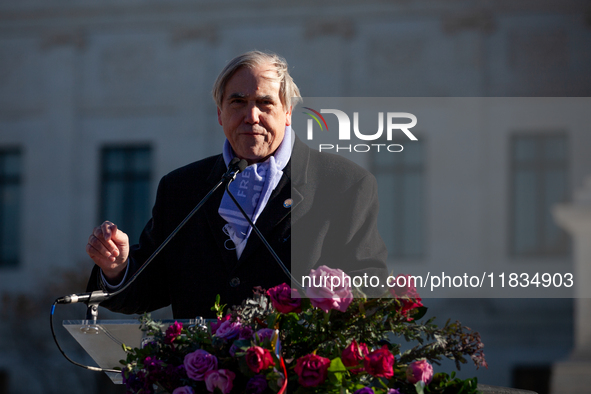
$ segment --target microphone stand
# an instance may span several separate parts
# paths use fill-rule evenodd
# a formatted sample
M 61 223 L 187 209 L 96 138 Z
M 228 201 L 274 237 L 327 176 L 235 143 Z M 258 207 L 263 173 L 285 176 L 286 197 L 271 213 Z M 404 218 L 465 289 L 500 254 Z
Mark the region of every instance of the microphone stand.
M 95 325 L 98 317 L 98 306 L 101 302 L 117 295 L 127 289 L 170 241 L 184 226 L 204 204 L 219 187 L 224 183 L 228 184 L 234 180 L 238 173 L 244 170 L 247 166 L 247 161 L 235 158 L 228 164 L 228 169 L 221 179 L 173 231 L 142 265 L 125 285 L 113 293 L 109 293 L 101 290 L 94 291 L 90 293 L 74 294 L 62 297 L 56 299 L 52 307 L 50 317 L 50 326 L 53 338 L 59 350 L 66 359 L 75 365 L 94 371 L 115 372 L 121 372 L 114 370 L 94 367 L 81 364 L 74 361 L 67 356 L 60 346 L 55 335 L 53 324 L 53 317 L 56 305 L 83 302 L 87 305 L 86 320 L 92 321 Z
M 290 271 L 285 265 L 272 247 L 268 242 L 261 232 L 248 215 L 243 209 L 238 202 L 229 189 L 231 181 L 226 184 L 225 189 L 228 194 L 234 203 L 238 208 L 244 217 L 268 250 L 284 272 L 291 280 L 296 286 L 300 294 L 305 294 L 305 290 L 299 281 L 292 275 Z

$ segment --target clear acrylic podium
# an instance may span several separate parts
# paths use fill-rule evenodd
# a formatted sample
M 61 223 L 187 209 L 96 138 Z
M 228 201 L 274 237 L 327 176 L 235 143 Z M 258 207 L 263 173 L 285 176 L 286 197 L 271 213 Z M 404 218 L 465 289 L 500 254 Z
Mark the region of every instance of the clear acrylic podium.
M 122 368 L 121 360 L 126 360 L 126 355 L 122 346 L 124 344 L 132 348 L 138 348 L 142 346 L 142 341 L 145 337 L 145 332 L 140 329 L 140 322 L 136 319 L 130 319 L 128 320 L 64 320 L 62 323 L 67 330 L 93 359 L 99 367 L 113 369 L 117 367 Z M 194 319 L 179 319 L 175 320 L 165 320 L 159 321 L 166 327 L 177 321 L 185 326 L 194 325 L 202 322 L 202 320 Z M 106 373 L 115 384 L 122 384 L 122 376 L 118 373 L 110 373 Z

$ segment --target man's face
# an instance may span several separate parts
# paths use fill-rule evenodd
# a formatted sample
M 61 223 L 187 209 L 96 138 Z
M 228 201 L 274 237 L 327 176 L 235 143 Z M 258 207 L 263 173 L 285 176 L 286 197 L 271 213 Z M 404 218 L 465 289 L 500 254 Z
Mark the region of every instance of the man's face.
M 273 154 L 282 141 L 285 133 L 285 127 L 291 124 L 291 108 L 285 109 L 279 97 L 280 83 L 276 73 L 270 64 L 263 64 L 252 69 L 243 67 L 236 71 L 225 86 L 221 108 L 218 108 L 218 120 L 235 153 L 239 158 L 247 160 L 250 164 L 266 160 L 269 156 Z

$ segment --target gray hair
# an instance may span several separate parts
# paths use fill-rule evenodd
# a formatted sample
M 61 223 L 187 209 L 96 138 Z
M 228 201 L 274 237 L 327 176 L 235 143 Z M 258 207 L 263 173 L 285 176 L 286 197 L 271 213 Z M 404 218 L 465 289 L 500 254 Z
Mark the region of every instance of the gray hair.
M 218 76 L 213 86 L 212 95 L 217 106 L 221 109 L 225 87 L 227 83 L 237 70 L 243 67 L 251 69 L 262 64 L 271 63 L 277 73 L 280 84 L 279 96 L 282 103 L 286 110 L 292 106 L 292 97 L 301 98 L 299 90 L 289 73 L 288 68 L 288 64 L 284 58 L 274 53 L 257 51 L 250 51 L 236 57 L 229 62 Z M 293 102 L 294 105 L 298 102 Z

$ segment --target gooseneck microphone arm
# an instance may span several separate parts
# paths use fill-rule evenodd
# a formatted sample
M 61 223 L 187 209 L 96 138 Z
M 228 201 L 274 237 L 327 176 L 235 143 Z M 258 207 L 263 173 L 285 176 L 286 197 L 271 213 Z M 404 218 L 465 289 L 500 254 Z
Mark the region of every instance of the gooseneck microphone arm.
M 86 303 L 87 305 L 95 303 L 97 304 L 105 300 L 115 296 L 126 290 L 146 268 L 160 252 L 176 235 L 222 184 L 230 182 L 234 180 L 237 174 L 245 169 L 247 165 L 246 161 L 234 157 L 229 164 L 227 171 L 222 178 L 194 208 L 158 247 L 133 275 L 132 278 L 119 289 L 112 293 L 107 293 L 101 290 L 87 293 L 74 294 L 58 298 L 56 301 L 59 304 L 64 304 L 82 302 Z
M 243 209 L 238 202 L 229 189 L 230 182 L 228 182 L 225 187 L 226 191 L 234 203 L 238 208 L 243 216 L 247 221 L 262 242 L 271 254 L 280 267 L 296 286 L 301 293 L 304 294 L 304 289 L 300 282 L 291 274 L 291 272 L 285 265 L 272 247 L 268 242 L 262 233 L 254 223 L 249 216 Z
M 88 366 L 75 362 L 67 356 L 60 346 L 55 335 L 53 324 L 53 317 L 56 304 L 66 304 L 82 302 L 88 305 L 86 319 L 91 321 L 96 322 L 98 314 L 98 306 L 101 302 L 117 295 L 126 290 L 137 278 L 161 251 L 205 203 L 218 188 L 224 183 L 228 184 L 234 180 L 238 173 L 244 170 L 248 165 L 246 161 L 238 158 L 233 158 L 229 164 L 227 172 L 223 175 L 221 179 L 195 207 L 140 267 L 134 274 L 131 279 L 119 289 L 112 293 L 99 290 L 92 292 L 69 295 L 56 299 L 52 307 L 50 317 L 50 325 L 53 338 L 59 350 L 66 359 L 72 363 L 83 368 L 95 371 L 112 372 L 121 372 L 116 370 L 100 368 Z

